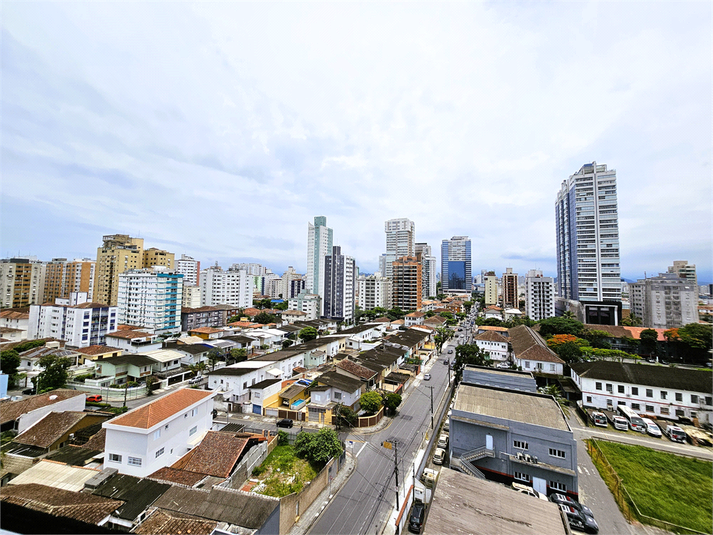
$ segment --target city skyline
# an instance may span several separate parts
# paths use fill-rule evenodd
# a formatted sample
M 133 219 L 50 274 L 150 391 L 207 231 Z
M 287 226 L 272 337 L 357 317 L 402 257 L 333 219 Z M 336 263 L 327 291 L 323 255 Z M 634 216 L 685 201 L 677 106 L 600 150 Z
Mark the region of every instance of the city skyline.
M 127 234 L 174 253 L 191 255 L 204 266 L 256 261 L 280 273 L 290 266 L 305 274 L 305 224 L 324 214 L 335 231 L 334 243 L 355 258 L 362 272 L 375 273 L 384 247 L 383 223 L 392 218 L 407 218 L 416 223 L 416 241 L 430 243 L 440 264 L 439 242 L 457 234 L 471 237 L 473 272 L 541 269 L 546 276 L 556 275 L 555 195 L 562 181 L 590 161 L 604 162 L 617 171 L 622 277 L 633 280 L 664 271 L 676 259 L 696 264 L 700 283 L 713 281 L 710 198 L 711 114 L 711 7 L 709 3 L 492 5 L 283 5 L 278 11 L 259 5 L 51 4 L 41 11 L 33 4 L 9 3 L 3 8 L 3 122 L 2 257 L 35 255 L 42 260 L 93 257 L 103 235 Z

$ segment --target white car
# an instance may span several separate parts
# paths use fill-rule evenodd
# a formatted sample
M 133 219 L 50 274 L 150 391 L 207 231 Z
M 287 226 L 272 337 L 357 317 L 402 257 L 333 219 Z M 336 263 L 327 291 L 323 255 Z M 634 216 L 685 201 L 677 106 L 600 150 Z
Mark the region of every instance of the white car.
M 656 423 L 652 420 L 648 418 L 641 418 L 646 426 L 646 432 L 650 435 L 654 437 L 660 438 L 662 436 L 662 432 Z

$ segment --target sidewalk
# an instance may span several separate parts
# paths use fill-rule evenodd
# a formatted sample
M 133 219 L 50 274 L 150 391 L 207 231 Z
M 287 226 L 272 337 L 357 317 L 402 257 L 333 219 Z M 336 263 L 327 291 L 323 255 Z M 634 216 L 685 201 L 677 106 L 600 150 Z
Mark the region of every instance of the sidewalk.
M 288 535 L 306 535 L 331 500 L 339 491 L 344 485 L 352 474 L 357 464 L 357 459 L 351 455 L 347 453 L 345 463 L 343 467 L 332 481 L 315 500 L 305 513 L 301 515 L 297 521 L 288 532 Z

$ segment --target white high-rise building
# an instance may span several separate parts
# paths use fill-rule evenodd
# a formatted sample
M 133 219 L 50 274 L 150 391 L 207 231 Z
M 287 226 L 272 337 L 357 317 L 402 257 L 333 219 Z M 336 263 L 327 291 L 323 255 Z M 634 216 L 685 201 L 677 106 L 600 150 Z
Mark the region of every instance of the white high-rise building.
M 437 262 L 436 257 L 432 255 L 432 250 L 430 245 L 426 243 L 416 243 L 415 248 L 416 256 L 420 256 L 420 260 L 422 264 L 422 298 L 425 299 L 437 296 Z
M 252 306 L 253 294 L 253 278 L 244 269 L 223 271 L 217 264 L 201 272 L 201 306 L 209 306 L 223 304 L 233 305 L 238 307 L 245 308 Z
M 327 256 L 332 254 L 333 240 L 333 230 L 327 226 L 327 221 L 326 216 L 316 216 L 314 219 L 314 224 L 308 223 L 308 247 L 306 281 L 305 288 L 307 293 L 318 294 L 321 298 L 322 307 L 323 306 L 325 293 L 324 284 L 324 260 Z
M 162 267 L 156 266 L 152 268 L 127 270 L 119 275 L 119 279 L 117 299 L 118 317 L 119 324 L 125 324 L 153 329 L 156 334 L 165 334 L 181 332 L 181 319 L 183 275 Z
M 184 286 L 190 285 L 197 286 L 199 285 L 200 277 L 200 262 L 182 253 L 180 259 L 176 260 L 176 272 L 184 275 Z
M 182 307 L 185 308 L 197 308 L 201 306 L 201 287 L 194 285 L 188 285 L 184 284 L 183 288 Z
M 289 266 L 287 270 L 283 274 L 281 278 L 280 293 L 285 300 L 294 297 L 299 294 L 301 290 L 305 287 L 303 275 L 297 273 L 293 267 Z
M 555 295 L 554 282 L 551 277 L 544 277 L 541 270 L 530 270 L 527 274 L 525 284 L 525 290 L 526 314 L 532 321 L 537 321 L 555 316 L 555 312 L 554 299 Z
M 82 348 L 92 345 L 104 345 L 106 335 L 117 330 L 118 310 L 116 306 L 110 306 L 86 301 L 87 297 L 87 292 L 72 292 L 69 298 L 56 298 L 55 304 L 31 305 L 29 314 L 28 329 L 28 339 L 54 338 L 65 341 L 69 345 Z
M 290 298 L 288 302 L 288 310 L 296 310 L 306 313 L 305 321 L 319 319 L 321 308 L 321 298 L 316 294 L 310 294 L 303 291 L 293 298 Z
M 662 273 L 658 276 L 639 280 L 635 283 L 630 283 L 630 304 L 631 312 L 643 320 L 643 327 L 667 329 L 676 328 L 692 323 L 698 323 L 698 287 L 687 279 L 674 273 Z
M 584 308 L 584 322 L 595 324 L 618 324 L 621 301 L 621 280 L 618 219 L 616 171 L 603 164 L 592 163 L 581 166 L 579 171 L 563 182 L 556 201 L 557 265 L 560 297 L 581 302 Z
M 384 308 L 388 310 L 392 308 L 393 297 L 392 280 L 379 274 L 372 275 L 361 275 L 358 279 L 358 291 L 357 291 L 359 307 L 363 310 L 370 310 L 377 307 Z
M 409 256 L 415 256 L 416 249 L 415 242 L 415 223 L 407 218 L 399 218 L 389 220 L 385 222 L 386 243 L 386 252 L 395 254 L 397 258 Z
M 325 293 L 323 309 L 323 316 L 329 318 L 350 323 L 354 320 L 355 302 L 355 287 L 357 272 L 355 261 L 352 257 L 341 254 L 341 246 L 333 246 L 331 255 L 325 257 L 324 276 L 324 283 Z

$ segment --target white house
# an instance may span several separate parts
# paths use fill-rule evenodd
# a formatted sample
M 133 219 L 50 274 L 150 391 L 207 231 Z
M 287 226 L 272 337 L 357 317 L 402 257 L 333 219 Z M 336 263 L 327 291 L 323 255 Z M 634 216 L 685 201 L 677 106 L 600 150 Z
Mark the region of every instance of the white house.
M 153 333 L 142 331 L 125 329 L 116 331 L 106 335 L 106 345 L 113 347 L 118 348 L 130 353 L 141 353 L 161 349 L 162 343 L 158 339 L 158 335 Z
M 108 334 L 117 330 L 117 307 L 97 303 L 79 302 L 77 295 L 87 295 L 74 293 L 70 299 L 56 299 L 56 304 L 31 305 L 30 309 L 27 335 L 29 339 L 54 338 L 62 340 L 75 347 L 85 347 L 104 344 Z
M 507 339 L 499 333 L 492 331 L 485 331 L 475 336 L 473 340 L 480 349 L 489 353 L 490 359 L 494 361 L 509 361 L 509 351 Z
M 514 363 L 525 371 L 544 374 L 555 375 L 563 375 L 565 362 L 556 355 L 547 345 L 544 339 L 537 333 L 529 327 L 524 325 L 520 325 L 509 330 L 509 338 L 511 343 L 513 359 Z
M 297 321 L 301 321 L 309 319 L 307 313 L 300 310 L 289 310 L 289 309 L 282 312 L 281 317 L 284 322 L 291 324 Z
M 145 355 L 155 360 L 156 362 L 152 367 L 154 372 L 166 372 L 175 369 L 181 368 L 182 361 L 184 358 L 184 354 L 174 349 L 160 349 L 143 353 Z
M 171 465 L 197 445 L 211 428 L 214 392 L 185 388 L 164 396 L 104 423 L 102 427 L 106 430 L 105 453 L 105 468 L 116 468 L 120 473 L 140 477 L 146 477 L 161 468 Z
M 311 389 L 311 399 L 313 404 L 324 406 L 331 402 L 336 403 L 340 403 L 351 408 L 355 411 L 359 411 L 359 399 L 361 395 L 366 389 L 366 384 L 360 380 L 335 371 L 331 371 L 323 374 L 316 378 L 318 386 Z
M 417 311 L 407 314 L 404 318 L 406 327 L 410 327 L 416 325 L 422 325 L 425 320 L 425 313 Z
M 692 419 L 697 417 L 700 423 L 712 423 L 711 414 L 713 410 L 712 382 L 713 372 L 707 371 L 642 364 L 634 364 L 604 361 L 596 362 L 571 364 L 571 376 L 582 392 L 582 401 L 584 406 L 614 410 L 622 403 L 641 415 L 676 420 L 682 417 Z

